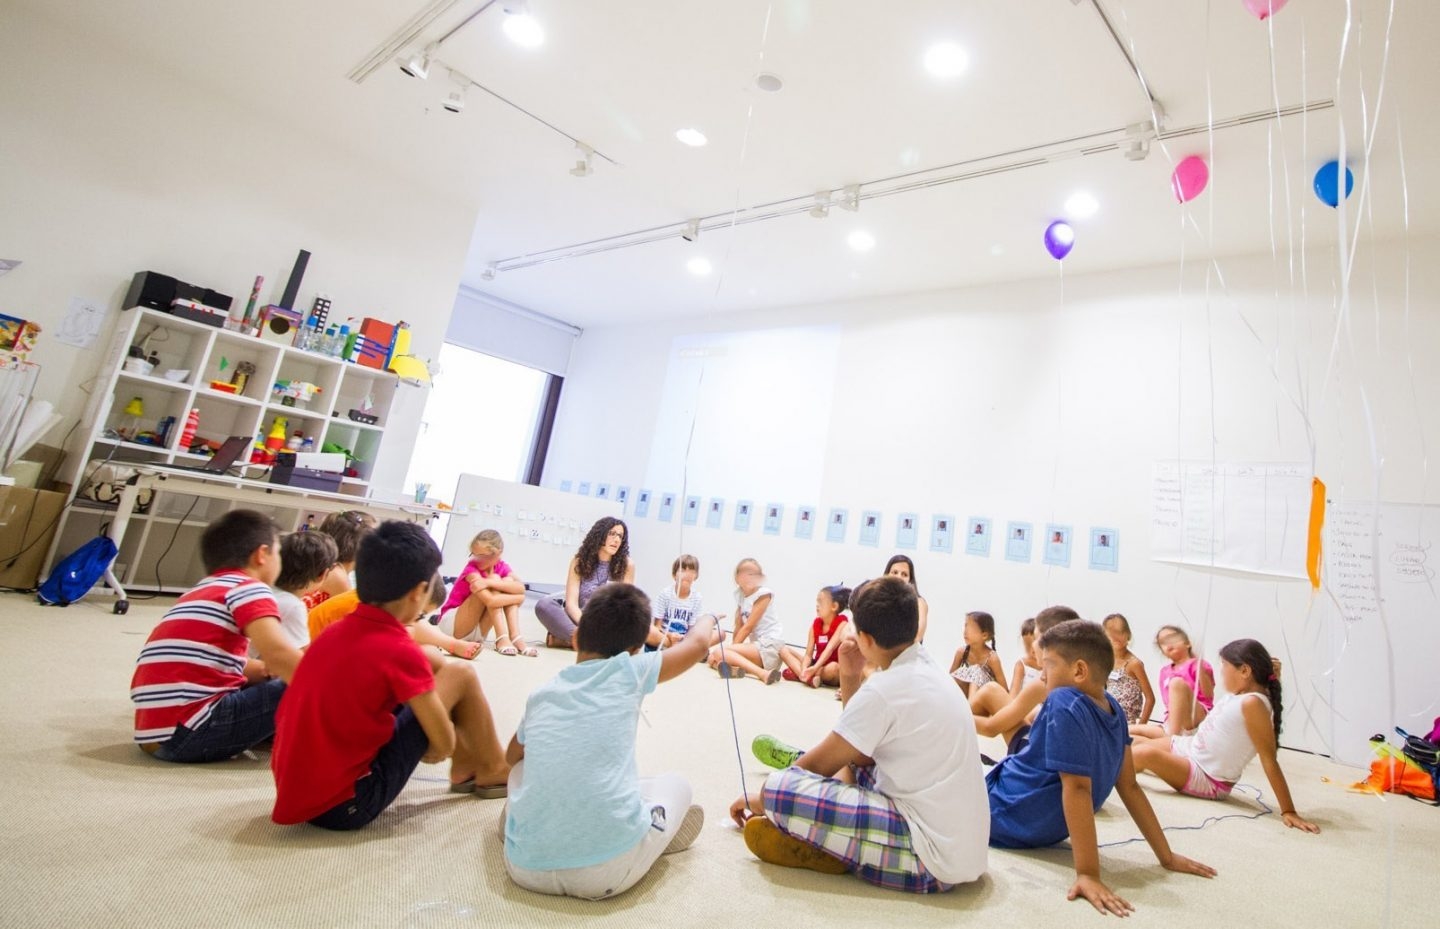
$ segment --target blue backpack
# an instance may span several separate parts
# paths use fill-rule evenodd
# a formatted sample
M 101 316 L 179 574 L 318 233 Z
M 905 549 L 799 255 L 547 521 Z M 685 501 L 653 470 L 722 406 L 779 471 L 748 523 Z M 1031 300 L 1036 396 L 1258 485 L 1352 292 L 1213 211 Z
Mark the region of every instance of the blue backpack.
M 107 536 L 99 536 L 87 542 L 56 565 L 46 580 L 37 590 L 37 600 L 43 605 L 56 605 L 67 606 L 83 597 L 102 576 L 118 554 L 117 545 Z

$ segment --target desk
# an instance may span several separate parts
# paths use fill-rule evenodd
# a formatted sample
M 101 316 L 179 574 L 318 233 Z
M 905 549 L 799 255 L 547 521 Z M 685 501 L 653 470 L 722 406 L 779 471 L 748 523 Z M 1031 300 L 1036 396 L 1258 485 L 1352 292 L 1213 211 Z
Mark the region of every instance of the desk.
M 355 509 L 416 522 L 429 523 L 448 512 L 420 504 L 398 504 L 344 494 L 311 490 L 229 476 L 203 476 L 197 472 L 154 466 L 142 468 L 134 479 L 124 487 L 108 533 L 118 548 L 122 543 L 141 491 L 147 489 L 169 493 L 224 500 L 237 504 L 268 507 L 281 507 L 327 514 Z M 113 611 L 119 615 L 128 612 L 128 598 L 111 565 L 104 574 L 105 583 L 118 598 Z

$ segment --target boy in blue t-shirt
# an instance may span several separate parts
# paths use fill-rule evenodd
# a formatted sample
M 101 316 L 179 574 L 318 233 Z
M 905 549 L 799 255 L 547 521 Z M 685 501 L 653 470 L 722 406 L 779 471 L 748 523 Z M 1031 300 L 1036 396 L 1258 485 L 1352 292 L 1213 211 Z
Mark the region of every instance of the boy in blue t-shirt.
M 649 599 L 634 585 L 613 582 L 600 588 L 588 601 L 576 632 L 577 661 L 530 695 L 518 729 L 505 755 L 512 767 L 504 833 L 506 870 L 515 884 L 535 892 L 601 900 L 625 892 L 643 877 L 661 854 L 683 850 L 693 843 L 703 824 L 703 809 L 691 803 L 691 786 L 674 773 L 641 780 L 636 770 L 635 737 L 641 702 L 659 684 L 695 667 L 705 655 L 714 626 L 713 617 L 700 617 L 681 641 L 659 652 L 641 652 L 652 623 Z
M 1077 619 L 1064 622 L 1047 631 L 1038 642 L 1047 696 L 1024 747 L 995 766 L 986 776 L 991 814 L 990 845 L 1005 848 L 1045 847 L 1070 838 L 1077 877 L 1067 899 L 1086 898 L 1099 912 L 1126 916 L 1134 907 L 1101 882 L 1094 814 L 1114 789 L 1165 869 L 1211 877 L 1215 869 L 1172 852 L 1147 797 L 1137 784 L 1126 717 L 1104 685 L 1113 666 L 1113 649 L 1101 625 Z

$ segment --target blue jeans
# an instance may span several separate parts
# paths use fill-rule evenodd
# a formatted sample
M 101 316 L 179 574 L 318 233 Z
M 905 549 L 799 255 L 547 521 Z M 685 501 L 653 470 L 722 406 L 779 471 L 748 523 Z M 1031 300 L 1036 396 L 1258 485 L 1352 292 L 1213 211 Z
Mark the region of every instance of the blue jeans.
M 160 744 L 153 755 L 158 759 L 178 763 L 201 763 L 227 760 L 272 737 L 275 731 L 275 713 L 286 686 L 280 679 L 272 679 L 227 693 L 213 704 L 209 717 L 195 730 L 178 725 L 170 739 Z
M 346 831 L 359 829 L 375 819 L 395 800 L 429 748 L 428 738 L 410 707 L 402 707 L 395 715 L 393 735 L 390 741 L 380 748 L 368 771 L 355 782 L 355 796 L 309 820 L 310 824 L 330 830 Z

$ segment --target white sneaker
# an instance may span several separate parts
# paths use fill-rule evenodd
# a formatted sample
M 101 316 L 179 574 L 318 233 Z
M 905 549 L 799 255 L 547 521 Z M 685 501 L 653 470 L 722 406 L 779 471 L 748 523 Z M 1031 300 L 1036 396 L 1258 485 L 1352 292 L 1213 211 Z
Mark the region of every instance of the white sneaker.
M 679 852 L 689 848 L 699 836 L 704 823 L 704 815 L 703 808 L 697 804 L 690 805 L 680 826 L 662 854 L 669 854 Z

